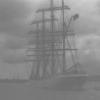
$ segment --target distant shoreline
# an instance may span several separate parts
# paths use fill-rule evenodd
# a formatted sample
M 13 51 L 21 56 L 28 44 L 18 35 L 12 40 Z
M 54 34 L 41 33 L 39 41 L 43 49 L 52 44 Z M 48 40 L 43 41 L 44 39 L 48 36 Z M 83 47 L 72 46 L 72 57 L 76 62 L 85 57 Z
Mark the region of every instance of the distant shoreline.
M 33 80 L 29 79 L 0 79 L 0 83 L 26 83 Z M 92 76 L 87 76 L 87 81 L 100 81 L 100 75 L 90 75 Z M 34 79 L 33 81 L 35 81 Z
M 0 79 L 0 83 L 26 83 L 30 81 L 26 79 L 27 80 L 23 79 Z

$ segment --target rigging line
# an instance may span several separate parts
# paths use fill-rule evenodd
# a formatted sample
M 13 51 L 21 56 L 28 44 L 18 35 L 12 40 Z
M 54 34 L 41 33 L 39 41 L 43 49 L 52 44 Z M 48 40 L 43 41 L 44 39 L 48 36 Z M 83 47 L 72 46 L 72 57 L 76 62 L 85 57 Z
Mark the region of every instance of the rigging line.
M 71 49 L 70 53 L 72 57 L 72 61 L 74 65 L 75 63 L 74 56 L 72 51 Z M 63 23 L 66 25 L 64 26 L 68 28 L 67 29 L 66 32 L 67 33 L 70 26 L 71 20 L 71 18 L 68 25 L 68 27 L 66 24 L 67 23 Z M 72 48 L 69 40 L 67 34 L 66 35 L 67 37 L 67 42 L 70 49 Z
M 61 48 L 60 45 L 59 41 L 61 41 L 59 36 L 58 40 L 55 40 L 57 44 L 58 42 L 58 45 L 54 47 L 58 48 Z M 55 52 L 55 54 L 59 56 L 59 52 L 58 54 L 59 51 Z M 59 28 L 59 22 L 57 20 L 58 30 Z M 57 61 L 59 59 L 57 56 Z M 57 70 L 59 69 L 58 67 Z M 61 70 L 60 69 L 60 71 L 61 71 Z

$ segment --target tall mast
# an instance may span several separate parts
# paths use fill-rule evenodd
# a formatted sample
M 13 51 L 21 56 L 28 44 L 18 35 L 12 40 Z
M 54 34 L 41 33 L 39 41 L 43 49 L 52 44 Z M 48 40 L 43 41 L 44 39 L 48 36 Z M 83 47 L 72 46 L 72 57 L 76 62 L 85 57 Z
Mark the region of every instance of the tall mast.
M 26 55 L 29 56 L 33 56 L 33 58 L 36 58 L 31 60 L 32 59 L 28 60 L 36 63 L 36 73 L 34 75 L 34 67 L 35 65 L 33 65 L 31 77 L 31 79 L 35 78 L 39 78 L 40 77 L 39 72 L 41 67 L 43 70 L 43 76 L 42 77 L 45 75 L 46 69 L 48 62 L 48 56 L 46 52 L 49 52 L 45 49 L 47 49 L 45 45 L 45 44 L 49 42 L 47 41 L 46 41 L 48 37 L 45 33 L 46 31 L 45 27 L 45 23 L 50 22 L 51 22 L 51 19 L 46 19 L 45 17 L 45 13 L 43 10 L 42 15 L 42 19 L 40 20 L 34 21 L 30 24 L 37 26 L 36 27 L 35 31 L 31 31 L 30 35 L 31 34 L 35 34 L 33 38 L 34 38 L 33 41 L 33 45 L 34 45 L 36 46 L 32 48 L 28 48 L 29 50 L 27 51 L 32 51 L 35 53 L 31 55 Z M 41 30 L 39 26 L 39 25 L 41 24 L 42 25 Z M 56 19 L 52 19 L 56 21 L 58 20 Z
M 53 37 L 55 27 L 54 23 L 55 25 L 53 18 L 54 20 L 54 9 L 53 11 L 54 5 L 54 0 L 51 0 L 51 28 L 52 40 L 52 45 L 51 43 L 52 49 L 52 67 L 51 68 L 52 74 L 54 74 L 55 62 L 54 49 L 54 41 L 55 43 L 54 39 L 54 35 Z
M 31 74 L 31 77 L 33 79 L 33 77 L 36 78 L 38 77 L 39 74 L 39 69 L 40 69 L 40 60 L 41 58 L 40 58 L 40 52 L 36 52 L 36 59 L 37 61 L 35 61 L 36 64 L 36 73 L 34 74 L 34 69 L 32 69 L 32 74 Z M 37 50 L 40 49 L 39 45 L 40 43 L 39 43 L 40 41 L 39 41 L 39 32 L 38 31 L 39 31 L 39 22 L 34 22 L 33 24 L 35 24 L 36 25 L 36 38 L 38 39 L 36 40 L 36 48 Z M 34 67 L 34 66 L 31 66 Z M 33 62 L 34 63 L 34 62 Z M 34 75 L 34 76 L 33 76 Z
M 63 73 L 65 71 L 66 65 L 66 51 L 65 48 L 66 50 L 66 46 L 65 39 L 66 39 L 65 34 L 66 36 L 65 31 L 65 23 L 64 25 L 65 21 L 65 17 L 64 6 L 64 0 L 62 0 L 62 19 L 63 23 L 62 21 L 63 26 L 62 24 L 63 28 Z

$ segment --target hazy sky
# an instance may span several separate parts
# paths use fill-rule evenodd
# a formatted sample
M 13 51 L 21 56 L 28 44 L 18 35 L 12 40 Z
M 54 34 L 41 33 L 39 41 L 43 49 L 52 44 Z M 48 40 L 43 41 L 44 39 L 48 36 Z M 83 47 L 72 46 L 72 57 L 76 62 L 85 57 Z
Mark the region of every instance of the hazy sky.
M 47 2 L 48 4 L 49 0 L 0 0 L 0 59 L 1 59 L 0 61 L 2 65 L 2 70 L 3 68 L 3 64 L 7 63 L 7 67 L 15 66 L 13 65 L 16 64 L 16 66 L 20 64 L 22 65 L 24 63 L 25 55 L 24 57 L 25 50 L 24 50 L 27 45 L 27 39 L 26 35 L 28 31 L 29 31 L 31 27 L 29 24 L 32 20 L 32 16 L 33 18 L 35 15 L 34 11 L 40 7 L 43 7 Z M 97 58 L 100 58 L 98 55 L 100 52 L 99 53 L 100 48 L 99 43 L 100 45 L 100 27 L 99 29 L 100 23 L 100 0 L 66 0 L 66 4 L 67 4 L 71 7 L 71 11 L 74 13 L 79 13 L 80 17 L 75 23 L 74 26 L 74 31 L 82 36 L 79 36 L 77 45 L 81 50 L 85 50 L 83 51 L 82 51 L 84 55 L 86 54 L 90 55 L 94 52 Z M 61 0 L 55 0 L 56 2 Z M 95 50 L 94 48 L 95 46 Z

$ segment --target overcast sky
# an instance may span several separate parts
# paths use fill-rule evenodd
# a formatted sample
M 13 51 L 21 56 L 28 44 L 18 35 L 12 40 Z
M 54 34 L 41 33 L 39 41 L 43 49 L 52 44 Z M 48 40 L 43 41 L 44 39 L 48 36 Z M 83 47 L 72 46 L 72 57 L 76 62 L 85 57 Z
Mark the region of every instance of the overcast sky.
M 46 0 L 0 0 L 0 61 L 2 65 L 2 67 L 1 69 L 5 68 L 3 66 L 4 66 L 3 64 L 7 64 L 6 68 L 7 67 L 15 66 L 14 65 L 15 63 L 17 67 L 20 63 L 22 67 L 23 62 L 24 64 L 25 55 L 24 57 L 25 50 L 24 50 L 27 45 L 26 33 L 30 30 L 30 25 L 28 24 L 32 21 L 32 17 L 36 16 L 35 15 L 35 10 L 39 8 L 39 7 L 43 7 L 44 5 L 48 4 L 49 0 L 48 1 Z M 80 17 L 75 23 L 74 26 L 74 31 L 78 34 L 80 34 L 77 45 L 80 49 L 84 50 L 84 55 L 88 54 L 89 55 L 93 54 L 93 52 L 94 52 L 96 56 L 99 60 L 100 57 L 99 56 L 97 57 L 100 49 L 99 43 L 100 45 L 100 27 L 99 29 L 100 23 L 100 0 L 66 0 L 66 4 L 70 6 L 73 13 L 79 13 Z M 90 44 L 86 44 L 88 40 Z M 88 47 L 91 45 L 91 48 Z M 56 2 L 59 0 L 55 0 Z M 94 48 L 95 46 L 95 50 Z

